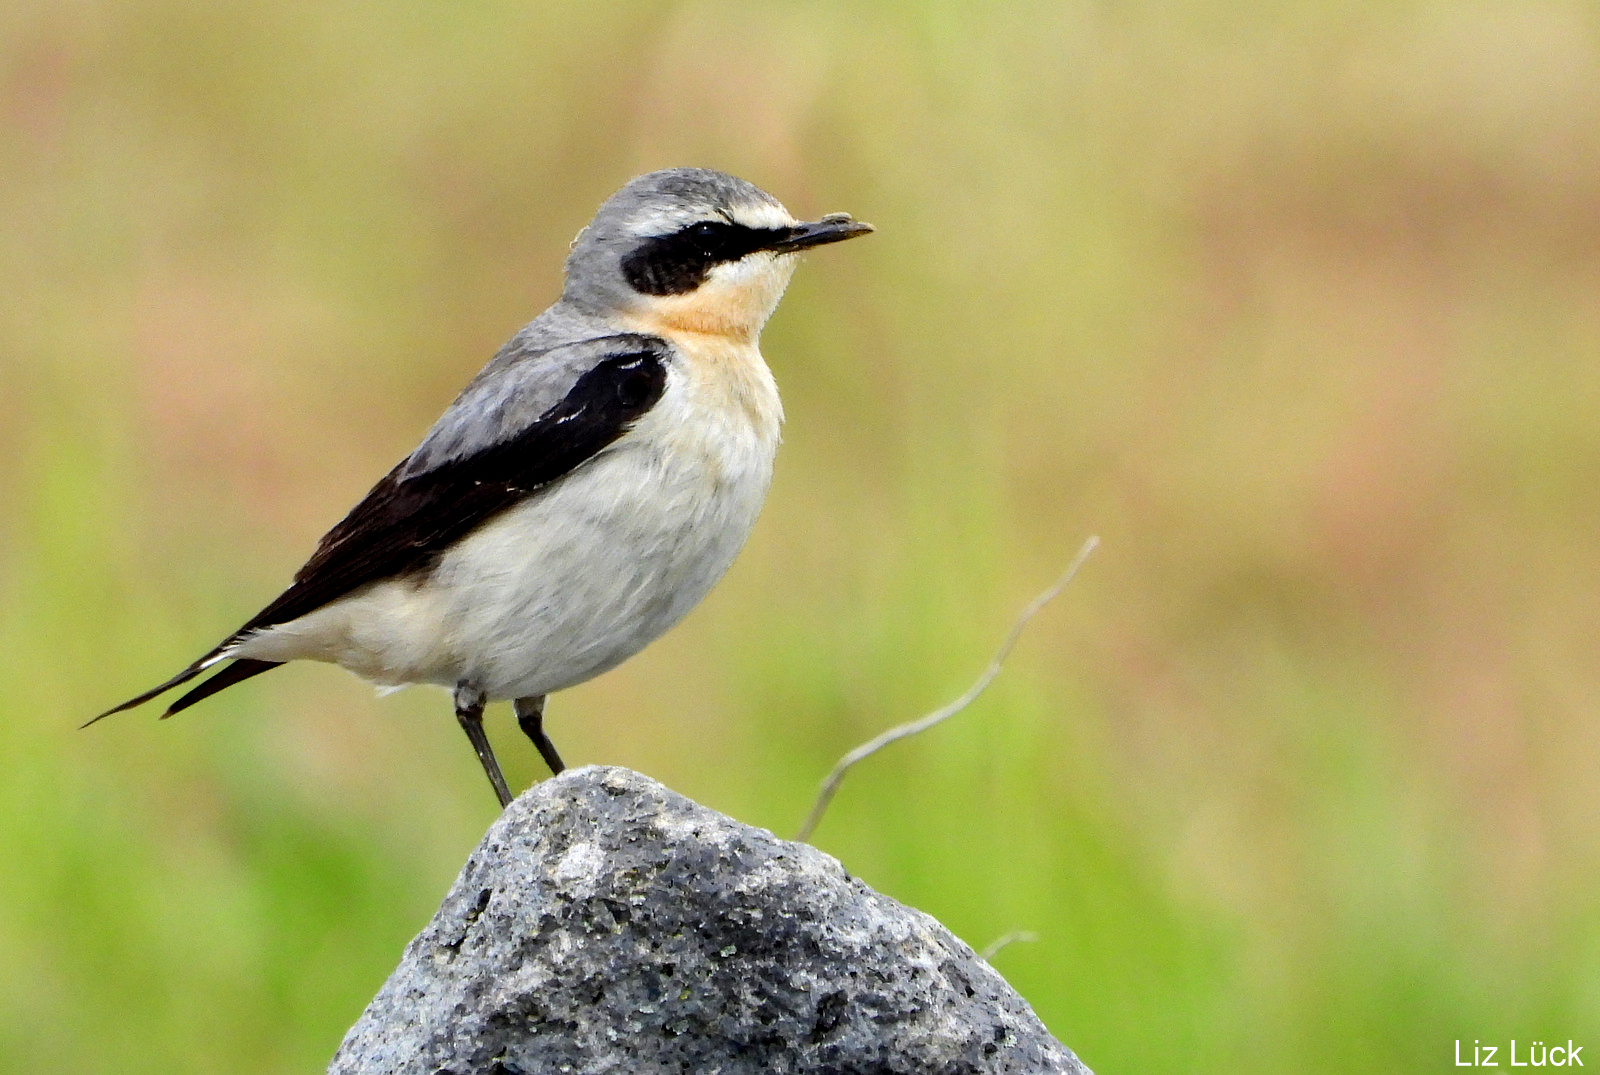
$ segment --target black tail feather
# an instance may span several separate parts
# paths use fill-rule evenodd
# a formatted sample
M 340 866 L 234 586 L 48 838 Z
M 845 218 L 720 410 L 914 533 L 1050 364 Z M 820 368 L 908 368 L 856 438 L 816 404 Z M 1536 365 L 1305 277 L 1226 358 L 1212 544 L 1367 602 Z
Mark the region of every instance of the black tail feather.
M 167 691 L 191 680 L 197 676 L 204 670 L 202 662 L 196 662 L 170 679 L 94 717 L 79 727 L 85 728 L 107 717 L 139 706 Z
M 245 658 L 237 658 L 229 665 L 173 702 L 163 714 L 161 719 L 165 719 L 228 687 L 280 666 L 283 662 L 267 661 Z

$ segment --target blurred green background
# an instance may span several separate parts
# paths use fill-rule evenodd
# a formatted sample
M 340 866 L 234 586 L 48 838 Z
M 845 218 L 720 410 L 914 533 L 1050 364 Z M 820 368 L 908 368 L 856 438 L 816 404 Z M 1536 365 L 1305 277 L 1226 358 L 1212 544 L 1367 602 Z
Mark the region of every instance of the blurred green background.
M 977 947 L 1014 928 L 1038 933 L 995 964 L 1097 1073 L 1444 1071 L 1456 1039 L 1600 1042 L 1600 8 L 1576 2 L 587 3 L 10 0 L 0 18 L 0 1071 L 245 1072 L 319 1071 L 494 816 L 492 794 L 438 691 L 383 698 L 338 669 L 299 666 L 243 686 L 165 725 L 144 710 L 78 732 L 79 721 L 176 670 L 275 595 L 324 529 L 400 457 L 497 345 L 556 296 L 566 244 L 605 196 L 638 171 L 697 163 L 749 177 L 802 215 L 848 209 L 880 234 L 809 258 L 763 340 L 790 414 L 772 497 L 747 549 L 724 583 L 677 631 L 616 672 L 552 700 L 551 730 L 570 762 L 626 764 L 746 821 L 792 834 L 831 761 L 857 741 L 952 698 L 976 676 L 1018 609 L 1092 532 L 1105 542 L 1072 589 L 1038 618 L 990 694 L 955 721 L 864 764 L 849 778 L 815 840 L 875 887 L 932 913 Z M 535 754 L 500 710 L 490 726 L 515 785 L 541 776 Z

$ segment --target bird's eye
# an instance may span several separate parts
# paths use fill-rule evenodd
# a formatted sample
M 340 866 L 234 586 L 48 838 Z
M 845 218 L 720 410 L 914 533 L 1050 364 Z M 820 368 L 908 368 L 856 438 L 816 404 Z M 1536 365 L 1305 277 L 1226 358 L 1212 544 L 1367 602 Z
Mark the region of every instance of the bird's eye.
M 697 247 L 708 254 L 715 253 L 722 244 L 726 236 L 726 226 L 708 221 L 703 221 L 691 226 L 688 230 L 688 235 Z

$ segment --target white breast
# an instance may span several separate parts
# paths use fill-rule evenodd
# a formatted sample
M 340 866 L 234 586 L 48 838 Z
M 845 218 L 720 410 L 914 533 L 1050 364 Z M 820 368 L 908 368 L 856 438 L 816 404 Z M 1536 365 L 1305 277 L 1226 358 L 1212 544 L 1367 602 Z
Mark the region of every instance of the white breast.
M 482 526 L 449 551 L 426 578 L 375 583 L 300 619 L 246 641 L 234 654 L 272 660 L 304 658 L 332 661 L 380 684 L 472 682 L 493 698 L 523 697 L 563 689 L 602 673 L 639 651 L 682 618 L 726 571 L 749 534 L 769 486 L 781 417 L 775 384 L 755 348 L 689 348 L 670 366 L 663 397 L 622 440 L 545 490 Z

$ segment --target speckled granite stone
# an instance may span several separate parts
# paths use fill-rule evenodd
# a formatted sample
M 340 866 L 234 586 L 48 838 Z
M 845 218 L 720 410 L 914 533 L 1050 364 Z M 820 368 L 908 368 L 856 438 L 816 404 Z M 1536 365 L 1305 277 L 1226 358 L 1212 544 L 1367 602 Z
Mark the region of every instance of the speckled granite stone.
M 629 770 L 586 766 L 539 784 L 509 807 L 474 852 L 432 922 L 406 949 L 402 962 L 344 1040 L 329 1070 L 340 1075 L 542 1075 L 546 1073 L 941 1073 L 1088 1072 L 1070 1051 L 1053 1039 L 1023 1000 L 981 959 L 929 916 L 903 906 L 850 877 L 833 857 L 708 810 Z

